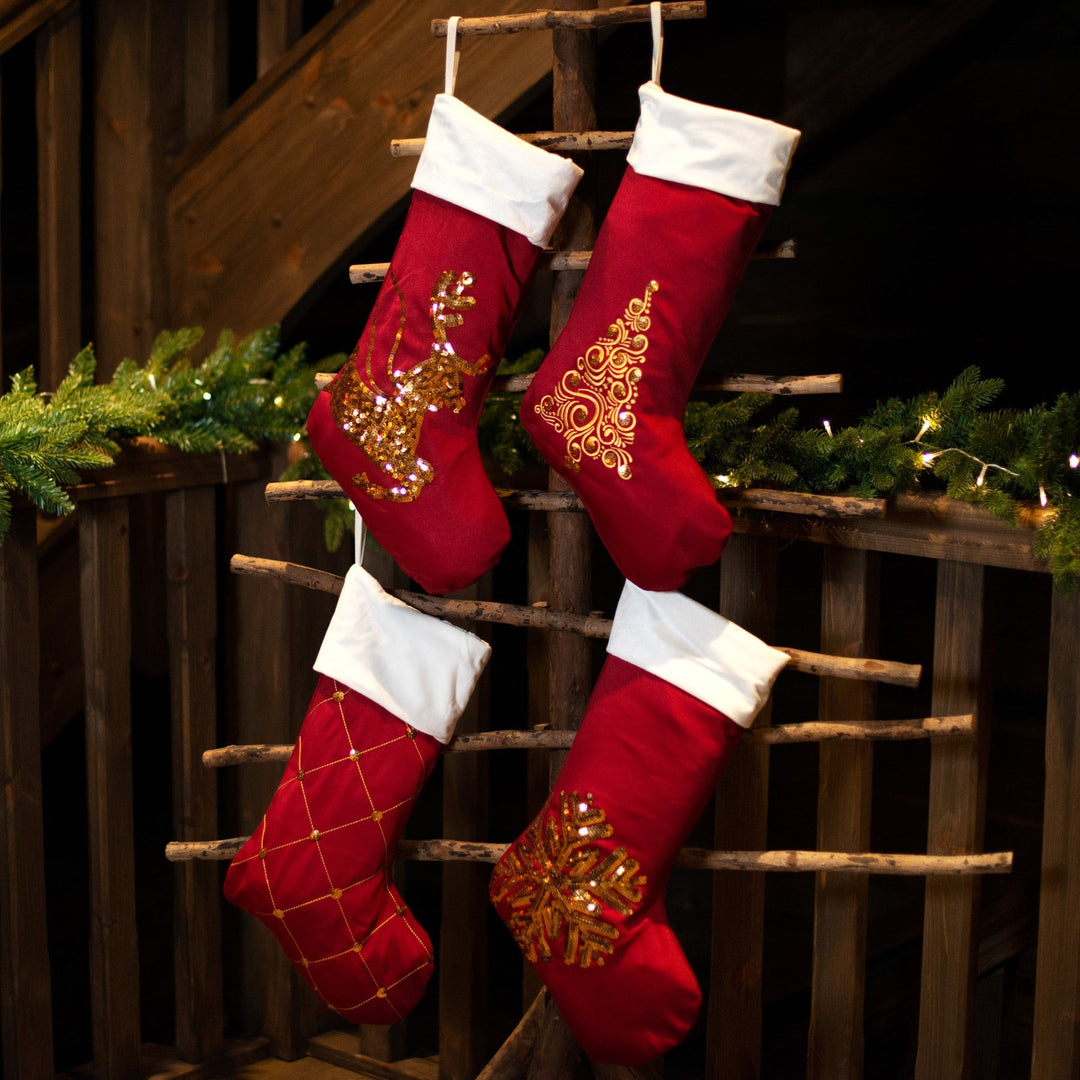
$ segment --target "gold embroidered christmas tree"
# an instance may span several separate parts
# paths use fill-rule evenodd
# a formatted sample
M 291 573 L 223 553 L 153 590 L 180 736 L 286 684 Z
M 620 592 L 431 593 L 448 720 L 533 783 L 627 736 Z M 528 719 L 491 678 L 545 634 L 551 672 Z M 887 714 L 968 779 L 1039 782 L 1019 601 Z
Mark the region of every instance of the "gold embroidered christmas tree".
M 593 806 L 591 794 L 583 798 L 576 792 L 561 792 L 557 817 L 544 813 L 536 819 L 494 871 L 491 896 L 496 904 L 507 898 L 510 906 L 509 929 L 530 962 L 551 959 L 552 945 L 563 939 L 563 960 L 567 965 L 602 966 L 606 957 L 611 955 L 620 930 L 611 920 L 611 913 L 627 916 L 641 903 L 647 879 L 622 845 L 607 853 L 594 842 L 610 837 L 614 831 L 603 810 Z
M 357 367 L 357 352 L 350 357 L 340 375 L 331 386 L 331 410 L 341 430 L 392 483 L 390 487 L 382 487 L 360 472 L 351 481 L 372 498 L 403 502 L 414 500 L 434 476 L 433 467 L 416 453 L 427 413 L 448 409 L 456 413 L 465 406 L 464 375 L 481 376 L 491 361 L 487 352 L 473 363 L 458 356 L 448 337 L 448 330 L 463 323 L 463 312 L 475 307 L 477 298 L 465 295 L 475 280 L 470 272 L 441 271 L 433 288 L 429 308 L 433 339 L 429 357 L 405 371 L 395 368 L 395 359 L 406 325 L 406 300 L 391 270 L 389 277 L 399 301 L 399 323 L 385 366 L 387 389 L 377 382 L 372 367 L 377 321 L 372 321 L 363 377 Z
M 636 422 L 633 407 L 638 395 L 637 385 L 642 376 L 641 366 L 648 346 L 649 312 L 652 294 L 658 291 L 658 283 L 650 280 L 642 298 L 631 299 L 622 316 L 609 326 L 608 336 L 599 338 L 576 362 L 576 368 L 566 372 L 556 385 L 554 393 L 544 396 L 535 407 L 536 412 L 559 433 L 565 435 L 567 443 L 566 462 L 574 471 L 579 471 L 583 457 L 599 460 L 604 466 L 615 469 L 622 479 L 631 479 L 633 458 L 628 448 L 633 444 Z

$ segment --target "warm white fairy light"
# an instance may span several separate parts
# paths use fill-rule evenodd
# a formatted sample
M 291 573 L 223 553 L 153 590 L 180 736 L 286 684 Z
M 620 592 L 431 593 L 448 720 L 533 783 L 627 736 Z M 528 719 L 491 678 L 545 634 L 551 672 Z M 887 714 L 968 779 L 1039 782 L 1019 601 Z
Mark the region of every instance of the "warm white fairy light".
M 987 463 L 984 463 L 978 476 L 975 482 L 976 486 L 983 486 L 989 466 Z
M 723 486 L 730 486 L 731 482 L 730 476 L 726 474 L 715 474 L 714 478 L 718 485 Z
M 834 437 L 830 422 L 827 418 L 822 421 L 824 429 L 830 438 Z
M 1041 484 L 1039 488 L 1039 493 L 1040 505 L 1045 508 L 1048 503 L 1048 497 L 1044 488 Z
M 919 442 L 923 436 L 929 431 L 932 425 L 932 419 L 928 417 L 923 419 L 922 426 L 914 441 Z
M 1080 457 L 1074 452 L 1069 458 L 1069 466 L 1073 469 L 1077 469 L 1080 465 Z

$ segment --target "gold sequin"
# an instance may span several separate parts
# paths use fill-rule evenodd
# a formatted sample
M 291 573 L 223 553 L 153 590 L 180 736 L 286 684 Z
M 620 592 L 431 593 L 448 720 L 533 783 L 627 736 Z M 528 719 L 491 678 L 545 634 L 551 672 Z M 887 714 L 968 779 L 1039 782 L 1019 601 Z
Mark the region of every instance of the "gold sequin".
M 372 321 L 363 375 L 358 368 L 359 345 L 330 388 L 332 413 L 339 428 L 368 458 L 374 467 L 391 483 L 388 488 L 373 482 L 362 472 L 351 478 L 361 491 L 373 498 L 412 502 L 434 478 L 433 466 L 417 454 L 424 419 L 428 413 L 448 409 L 457 413 L 465 406 L 464 375 L 477 377 L 484 373 L 492 360 L 487 352 L 473 363 L 457 355 L 447 333 L 464 322 L 462 313 L 476 307 L 476 297 L 464 295 L 475 284 L 471 272 L 441 271 L 433 287 L 428 308 L 433 338 L 430 356 L 405 371 L 394 366 L 407 319 L 405 297 L 391 269 L 388 276 L 399 301 L 398 328 L 385 365 L 384 384 L 376 380 L 372 363 L 377 321 Z
M 384 987 L 379 987 L 376 992 L 376 996 L 381 999 L 385 999 L 387 996 L 387 991 Z
M 310 834 L 310 839 L 317 842 L 320 838 L 320 834 L 319 830 L 313 830 Z
M 278 919 L 284 919 L 285 914 L 283 910 L 275 908 L 273 912 L 273 916 Z
M 412 739 L 416 738 L 416 733 L 415 729 L 408 725 L 405 725 L 405 733 L 407 738 Z
M 333 693 L 332 698 L 335 702 L 340 702 L 344 699 L 345 695 L 342 691 L 338 690 Z
M 331 893 L 331 897 L 336 900 L 341 898 L 342 894 L 342 890 L 339 888 L 334 888 Z
M 658 282 L 649 281 L 642 298 L 630 300 L 623 314 L 609 328 L 607 337 L 601 337 L 576 362 L 576 368 L 565 373 L 551 394 L 545 395 L 534 409 L 557 433 L 565 435 L 567 444 L 566 462 L 575 472 L 580 471 L 582 458 L 596 459 L 623 479 L 631 479 L 633 458 L 628 448 L 633 444 L 636 419 L 633 410 L 637 397 L 648 340 L 646 333 L 651 323 L 649 312 L 652 294 L 658 291 Z
M 375 810 L 372 815 L 372 820 L 376 822 L 380 822 L 383 816 L 383 812 L 379 810 Z
M 612 954 L 619 932 L 610 914 L 629 915 L 642 901 L 646 879 L 623 845 L 605 854 L 594 842 L 611 836 L 614 831 L 603 810 L 593 806 L 592 795 L 582 798 L 577 792 L 560 792 L 558 816 L 545 812 L 535 820 L 495 869 L 492 879 L 492 896 L 496 903 L 507 900 L 510 910 L 508 925 L 517 943 L 531 962 L 550 960 L 553 945 L 563 938 L 563 963 L 586 968 Z

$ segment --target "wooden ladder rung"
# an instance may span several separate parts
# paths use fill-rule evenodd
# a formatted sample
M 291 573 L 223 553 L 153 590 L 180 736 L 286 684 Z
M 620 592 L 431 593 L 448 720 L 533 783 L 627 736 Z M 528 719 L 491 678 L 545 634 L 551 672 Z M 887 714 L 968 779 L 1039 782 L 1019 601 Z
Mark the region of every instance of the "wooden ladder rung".
M 748 730 L 743 736 L 742 742 L 776 745 L 841 740 L 897 741 L 969 735 L 974 731 L 974 714 L 934 717 L 905 720 L 852 722 L 815 722 L 768 725 Z M 488 751 L 504 749 L 521 750 L 567 750 L 573 745 L 575 731 L 541 728 L 532 730 L 510 729 L 464 734 L 452 739 L 445 749 L 447 753 Z M 244 764 L 287 761 L 293 750 L 293 744 L 235 744 L 203 751 L 202 766 L 212 768 Z
M 914 876 L 1007 873 L 1013 868 L 1012 851 L 948 855 L 895 854 L 794 850 L 760 851 L 719 851 L 685 847 L 676 858 L 674 865 L 690 869 L 795 872 L 857 872 L 886 875 Z M 402 840 L 394 857 L 408 861 L 455 861 L 496 863 L 506 849 L 508 844 L 440 839 L 425 840 Z M 235 837 L 209 841 L 169 842 L 165 849 L 166 859 L 175 862 L 198 860 L 231 860 L 250 837 Z
M 592 250 L 547 250 L 540 257 L 539 268 L 557 271 L 586 269 L 591 259 Z M 348 269 L 350 284 L 368 284 L 383 281 L 388 271 L 390 263 L 386 262 L 360 263 L 350 265 Z M 793 259 L 797 257 L 798 244 L 794 238 L 789 238 L 773 245 L 757 247 L 750 256 L 752 260 Z
M 528 606 L 481 601 L 447 599 L 403 589 L 392 589 L 391 594 L 420 611 L 440 617 L 550 630 L 568 631 L 592 638 L 608 638 L 612 621 L 595 614 L 583 615 L 561 611 L 552 611 L 541 605 Z M 921 677 L 921 665 L 876 659 L 833 656 L 799 649 L 775 646 L 789 656 L 788 669 L 815 675 L 916 687 Z M 234 573 L 277 580 L 336 595 L 342 591 L 344 578 L 329 572 L 289 562 L 236 554 L 230 560 L 230 568 Z
M 461 18 L 457 29 L 458 35 L 496 35 L 561 28 L 566 29 L 591 30 L 637 22 L 646 22 L 651 18 L 648 4 L 614 7 L 601 10 L 553 10 L 545 9 L 518 14 Z M 661 4 L 661 17 L 666 20 L 704 19 L 707 14 L 706 0 L 676 0 Z M 441 18 L 431 21 L 431 33 L 434 38 L 446 37 L 449 19 Z

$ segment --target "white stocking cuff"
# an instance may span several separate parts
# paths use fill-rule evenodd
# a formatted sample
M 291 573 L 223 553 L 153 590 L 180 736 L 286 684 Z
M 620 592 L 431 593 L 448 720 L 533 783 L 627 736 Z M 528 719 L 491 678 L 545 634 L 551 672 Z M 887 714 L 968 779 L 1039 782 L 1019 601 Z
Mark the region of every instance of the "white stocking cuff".
M 370 574 L 355 564 L 349 572 L 313 668 L 382 706 L 403 721 L 443 743 L 450 742 L 456 721 L 466 706 L 491 653 L 490 645 L 474 635 L 443 620 L 421 613 L 386 592 Z
M 737 724 L 747 729 L 767 700 L 776 675 L 789 661 L 787 654 L 769 646 L 741 627 L 680 593 L 644 591 L 627 580 L 619 601 L 606 651 L 674 685 L 723 713 Z
M 570 160 L 525 142 L 450 95 L 442 92 L 436 96 L 429 122 L 425 144 L 411 186 L 474 212 L 527 237 L 534 246 L 545 247 L 584 171 Z
M 639 87 L 641 112 L 627 160 L 638 174 L 707 189 L 731 197 L 769 205 L 779 205 L 787 172 L 801 132 L 765 119 L 695 102 L 669 94 L 653 81 Z

